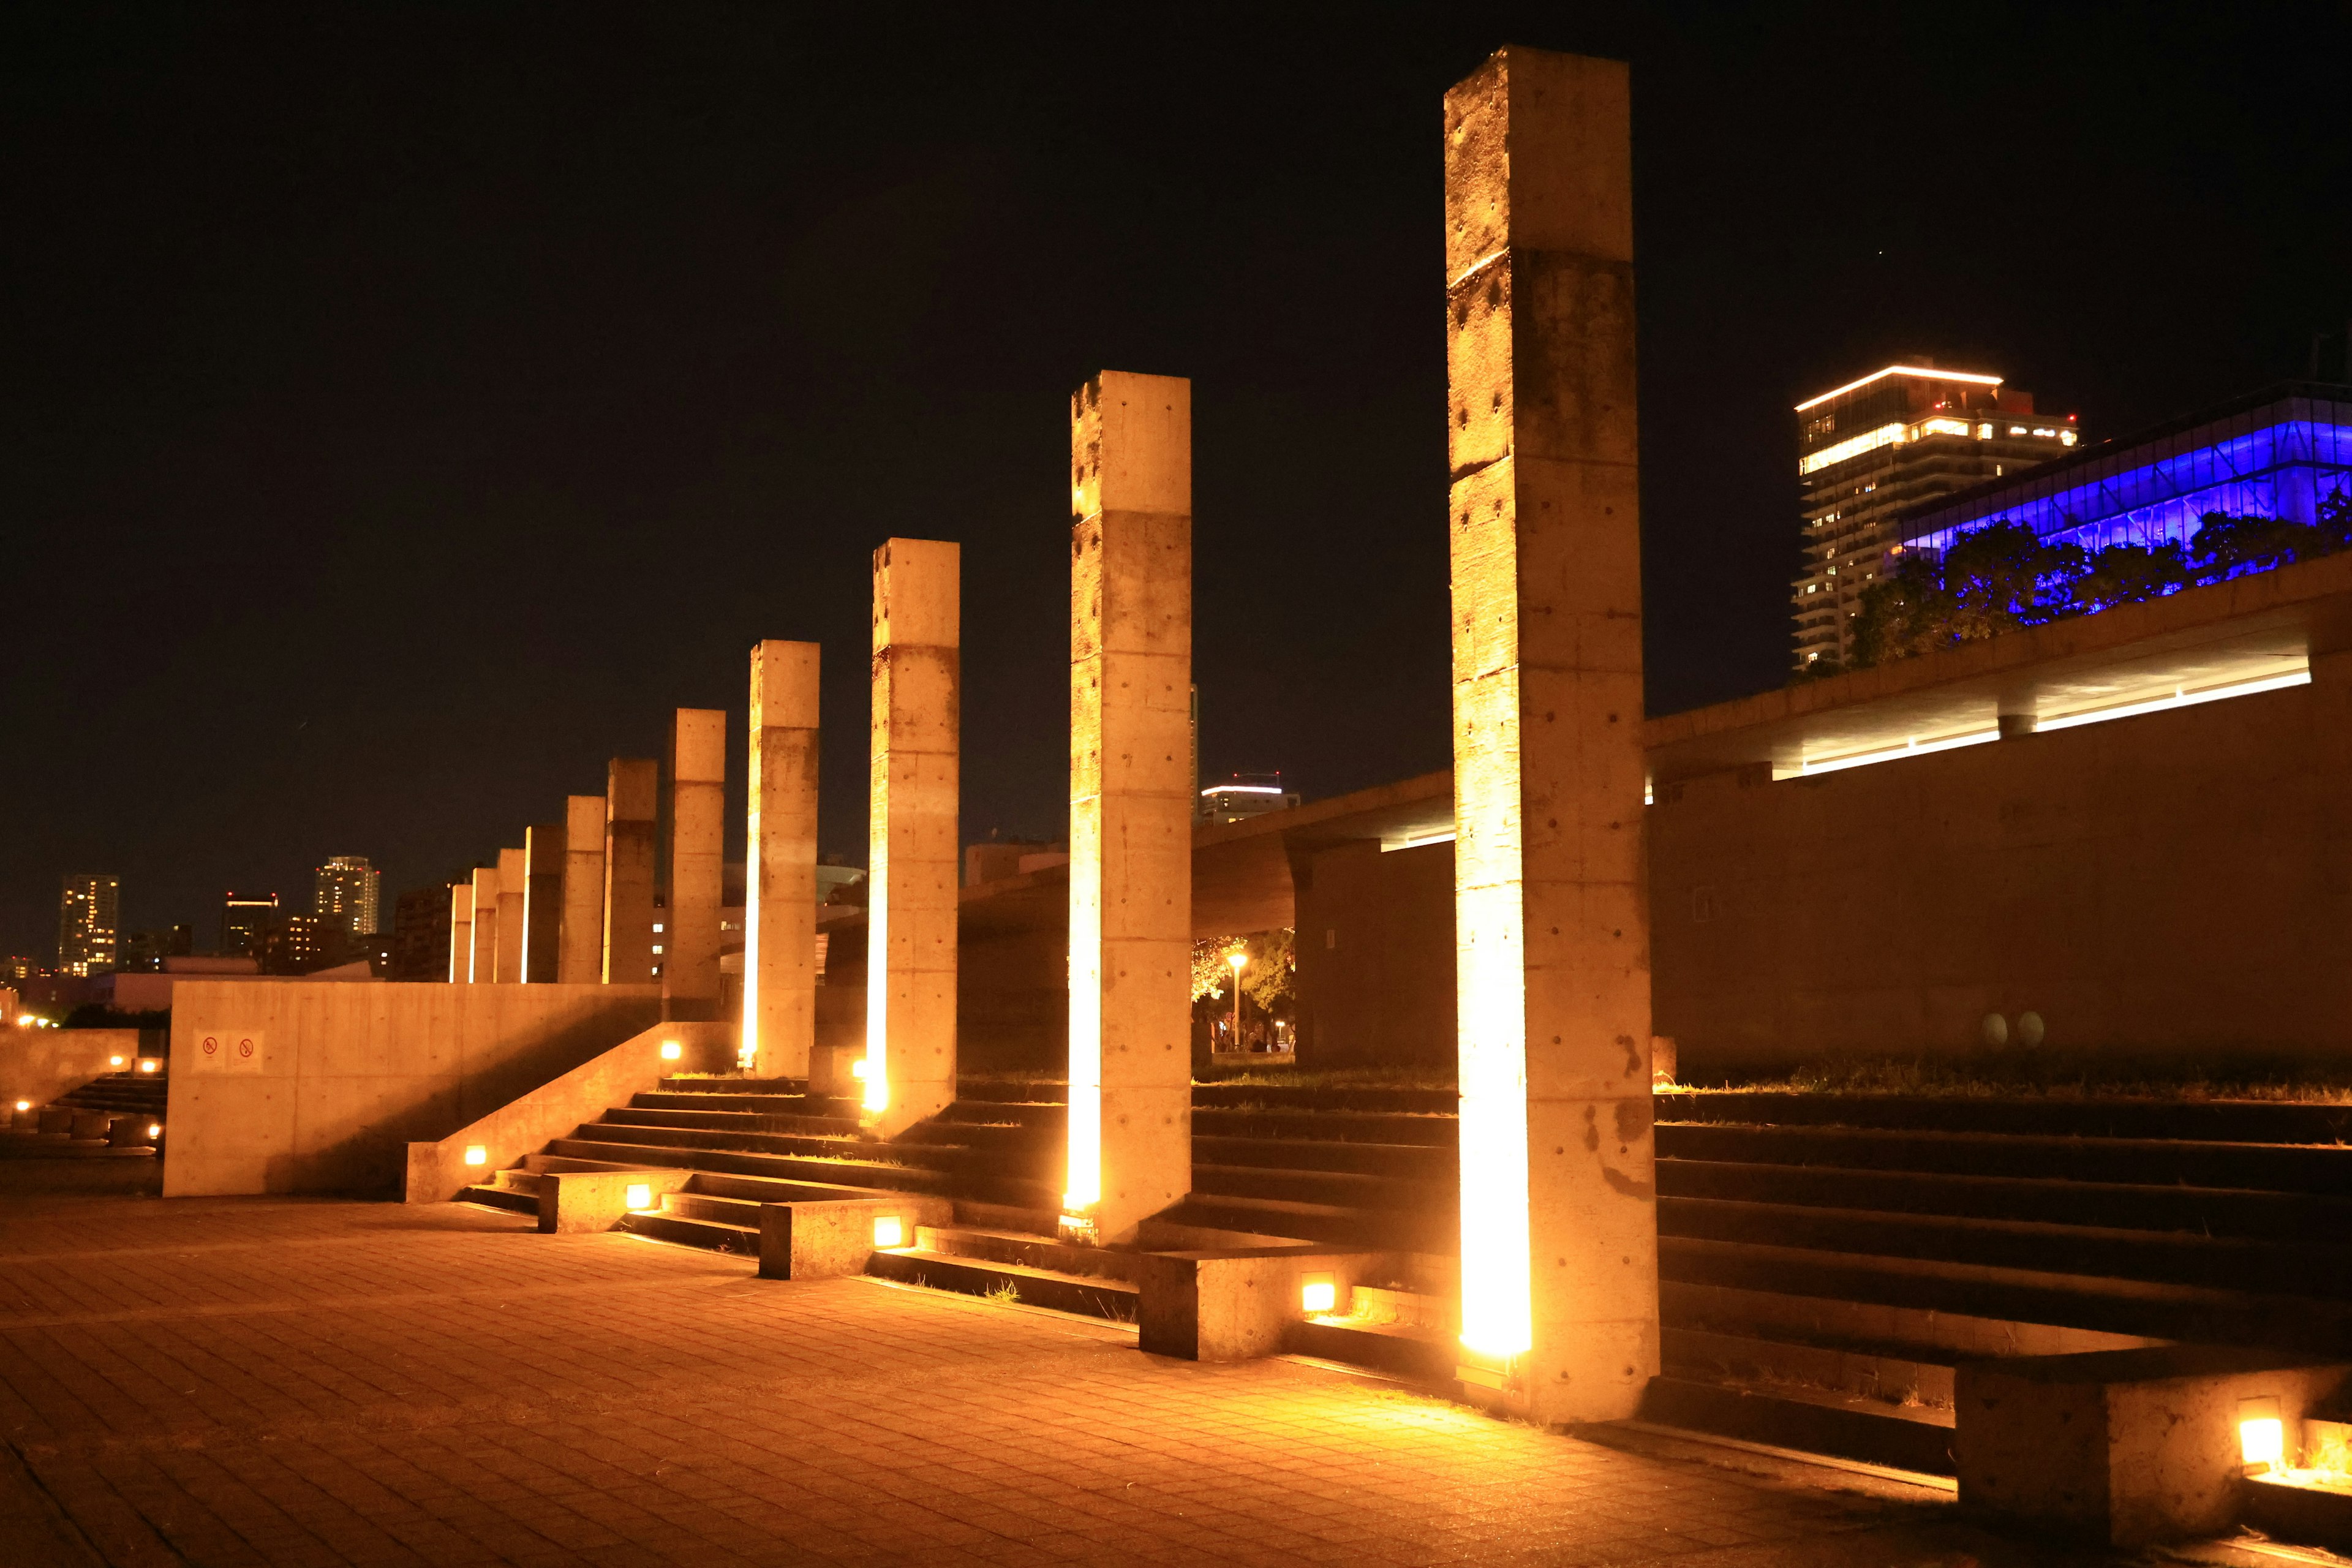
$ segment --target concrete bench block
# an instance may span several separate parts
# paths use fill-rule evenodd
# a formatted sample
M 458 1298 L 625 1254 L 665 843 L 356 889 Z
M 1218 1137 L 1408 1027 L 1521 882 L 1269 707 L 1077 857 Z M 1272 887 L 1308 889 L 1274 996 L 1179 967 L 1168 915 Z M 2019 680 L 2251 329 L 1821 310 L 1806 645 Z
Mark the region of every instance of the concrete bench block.
M 893 1194 L 887 1197 L 764 1204 L 761 1206 L 760 1278 L 801 1280 L 861 1275 L 877 1245 L 877 1222 L 896 1219 L 901 1246 L 913 1244 L 918 1226 L 943 1226 L 953 1223 L 953 1205 L 946 1198 L 918 1194 Z
M 101 1110 L 75 1110 L 72 1115 L 69 1132 L 75 1140 L 101 1141 L 109 1136 L 113 1118 L 113 1113 Z
M 148 1127 L 157 1124 L 149 1116 L 117 1116 L 110 1121 L 108 1140 L 110 1146 L 119 1148 L 149 1146 L 157 1141 L 148 1134 Z
M 1139 1347 L 1148 1352 L 1202 1362 L 1237 1362 L 1280 1352 L 1288 1325 L 1309 1316 L 1304 1292 L 1309 1281 L 1330 1284 L 1332 1301 L 1320 1311 L 1346 1311 L 1354 1284 L 1378 1268 L 1382 1255 L 1366 1252 L 1336 1252 L 1310 1247 L 1292 1247 L 1143 1253 L 1139 1276 Z
M 610 1231 L 632 1209 L 656 1207 L 663 1194 L 683 1190 L 695 1173 L 684 1169 L 665 1168 L 631 1172 L 572 1172 L 541 1173 L 539 1190 L 539 1230 L 545 1235 Z M 632 1203 L 632 1188 L 643 1189 L 635 1195 L 645 1201 Z
M 1962 1507 L 1990 1519 L 2125 1547 L 2219 1533 L 2232 1528 L 2242 1507 L 2245 1464 L 2240 1426 L 2247 1415 L 2276 1415 L 2292 1447 L 2306 1414 L 2352 1380 L 2352 1368 L 2260 1349 L 2179 1345 L 1962 1363 L 1956 1369 L 1954 1453 Z

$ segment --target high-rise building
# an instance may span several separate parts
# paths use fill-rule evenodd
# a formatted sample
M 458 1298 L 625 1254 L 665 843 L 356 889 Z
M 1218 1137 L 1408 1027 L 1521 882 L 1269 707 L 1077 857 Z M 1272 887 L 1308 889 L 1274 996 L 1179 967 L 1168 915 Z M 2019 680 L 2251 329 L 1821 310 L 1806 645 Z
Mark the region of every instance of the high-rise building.
M 257 961 L 266 956 L 268 934 L 277 921 L 279 897 L 274 892 L 264 895 L 240 895 L 232 890 L 225 893 L 220 951 L 225 955 L 251 957 Z
M 1897 514 L 1946 495 L 2016 473 L 2063 455 L 2081 440 L 2075 416 L 2036 414 L 2031 394 L 2005 387 L 1999 375 L 1895 363 L 1796 405 L 1802 564 L 1792 586 L 1793 664 L 1800 674 L 1849 664 L 1862 591 L 1879 576 Z
M 273 923 L 259 952 L 262 972 L 278 974 L 305 974 L 341 957 L 341 947 L 344 935 L 335 917 L 289 913 Z
M 119 910 L 119 878 L 110 875 L 75 875 L 63 879 L 59 914 L 58 966 L 61 973 L 82 976 L 112 972 L 116 964 Z
M 363 856 L 336 856 L 314 871 L 314 916 L 332 918 L 349 935 L 370 935 L 378 932 L 381 875 Z
M 1299 805 L 1300 795 L 1284 789 L 1278 773 L 1234 773 L 1227 782 L 1201 788 L 1198 797 L 1200 818 L 1212 823 L 1230 823 Z
M 193 928 L 185 923 L 128 933 L 120 943 L 117 967 L 119 972 L 154 973 L 163 971 L 166 959 L 193 953 Z
M 451 894 L 454 879 L 401 892 L 396 900 L 389 978 L 407 982 L 447 981 L 450 977 Z

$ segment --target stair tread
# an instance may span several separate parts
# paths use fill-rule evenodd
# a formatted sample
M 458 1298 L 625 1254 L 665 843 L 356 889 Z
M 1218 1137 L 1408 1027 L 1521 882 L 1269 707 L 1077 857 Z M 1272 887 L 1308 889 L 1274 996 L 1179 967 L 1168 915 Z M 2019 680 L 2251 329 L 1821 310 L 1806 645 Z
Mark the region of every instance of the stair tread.
M 916 1247 L 876 1250 L 894 1257 L 926 1263 L 935 1263 L 951 1268 L 1091 1289 L 1117 1295 L 1139 1295 L 1139 1286 L 1120 1279 L 1035 1268 L 1030 1266 L 968 1257 Z

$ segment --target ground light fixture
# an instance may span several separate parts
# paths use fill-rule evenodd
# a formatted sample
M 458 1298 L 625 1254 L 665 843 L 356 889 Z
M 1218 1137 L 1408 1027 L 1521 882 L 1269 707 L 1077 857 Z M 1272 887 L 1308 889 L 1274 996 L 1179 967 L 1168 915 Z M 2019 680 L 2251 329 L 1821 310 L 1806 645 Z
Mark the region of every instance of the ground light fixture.
M 905 1230 L 902 1217 L 896 1215 L 877 1215 L 873 1225 L 873 1243 L 877 1249 L 893 1249 L 905 1246 Z
M 28 1100 L 20 1099 L 15 1102 L 15 1110 L 20 1112 L 30 1110 L 33 1103 Z
M 660 1057 L 664 1061 L 676 1061 L 681 1058 L 682 1053 L 682 1045 L 679 1041 L 670 1040 L 662 1042 L 660 1048 Z
M 146 1131 L 147 1136 L 152 1140 L 160 1137 L 162 1131 L 160 1124 L 156 1123 L 150 1123 Z
M 653 1207 L 652 1189 L 650 1183 L 629 1184 L 625 1188 L 625 1206 L 632 1212 L 645 1211 Z
M 2238 1426 L 2242 1461 L 2250 1472 L 2280 1469 L 2284 1466 L 2284 1429 L 2276 1397 L 2255 1397 L 2240 1400 Z
M 1333 1278 L 1326 1274 L 1307 1275 L 1301 1281 L 1301 1300 L 1303 1311 L 1310 1315 L 1328 1314 L 1335 1310 L 1337 1303 L 1337 1287 Z
M 125 1065 L 125 1058 L 120 1055 L 110 1056 L 110 1067 L 119 1069 Z
M 138 1070 L 143 1073 L 152 1073 L 158 1071 L 160 1067 L 160 1060 L 156 1058 L 142 1058 L 138 1064 Z
M 485 1145 L 469 1145 L 464 1150 L 463 1162 L 467 1167 L 478 1167 L 486 1165 L 488 1162 L 488 1152 Z

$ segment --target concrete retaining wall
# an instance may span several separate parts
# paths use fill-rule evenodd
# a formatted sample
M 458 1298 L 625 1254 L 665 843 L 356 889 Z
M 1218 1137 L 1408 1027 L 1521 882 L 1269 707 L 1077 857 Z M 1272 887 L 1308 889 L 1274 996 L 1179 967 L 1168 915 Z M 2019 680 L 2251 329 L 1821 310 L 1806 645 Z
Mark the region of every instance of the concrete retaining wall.
M 140 1054 L 140 1029 L 69 1029 L 18 1027 L 11 1024 L 0 1026 L 0 1113 L 24 1099 L 37 1107 L 115 1069 L 110 1058 L 120 1056 L 129 1068 Z
M 656 986 L 282 984 L 218 981 L 182 983 L 174 996 L 165 1194 L 398 1194 L 403 1189 L 408 1142 L 438 1141 L 658 1022 L 662 1001 Z

